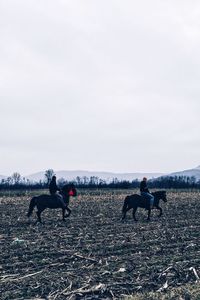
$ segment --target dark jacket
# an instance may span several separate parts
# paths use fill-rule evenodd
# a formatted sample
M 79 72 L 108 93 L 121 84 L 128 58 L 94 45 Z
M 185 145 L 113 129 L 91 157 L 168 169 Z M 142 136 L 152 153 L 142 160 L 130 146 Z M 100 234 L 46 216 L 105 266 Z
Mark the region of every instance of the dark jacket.
M 49 191 L 51 195 L 54 195 L 57 191 L 61 191 L 60 190 L 57 185 L 55 180 L 51 180 L 49 187 Z
M 144 179 L 142 182 L 141 180 L 140 187 L 140 192 L 143 192 L 150 193 L 147 186 L 147 183 Z

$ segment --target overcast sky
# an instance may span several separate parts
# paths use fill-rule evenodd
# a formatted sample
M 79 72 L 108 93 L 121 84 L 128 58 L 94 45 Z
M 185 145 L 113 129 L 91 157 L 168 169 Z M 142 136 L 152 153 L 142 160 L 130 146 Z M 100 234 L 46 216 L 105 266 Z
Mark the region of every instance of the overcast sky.
M 57 170 L 74 170 L 78 169 L 121 172 L 170 172 L 195 167 L 200 163 L 200 1 L 178 0 L 139 0 L 56 0 L 0 0 L 0 7 L 0 174 L 9 175 L 16 171 L 24 175 L 50 168 Z

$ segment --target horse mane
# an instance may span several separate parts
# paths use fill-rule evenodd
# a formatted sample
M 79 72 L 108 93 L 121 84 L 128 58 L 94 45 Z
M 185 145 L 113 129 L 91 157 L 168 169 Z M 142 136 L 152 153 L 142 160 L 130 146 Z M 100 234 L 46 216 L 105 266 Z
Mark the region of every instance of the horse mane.
M 157 190 L 159 191 L 155 191 L 154 193 L 166 193 L 166 190 Z
M 61 190 L 64 192 L 65 192 L 69 191 L 70 187 L 69 184 L 65 184 L 62 188 Z

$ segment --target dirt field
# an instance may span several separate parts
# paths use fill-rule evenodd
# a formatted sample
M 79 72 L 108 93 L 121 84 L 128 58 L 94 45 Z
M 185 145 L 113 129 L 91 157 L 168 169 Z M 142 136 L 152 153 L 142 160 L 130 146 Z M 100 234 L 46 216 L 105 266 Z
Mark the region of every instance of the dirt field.
M 72 213 L 65 223 L 61 221 L 61 210 L 46 210 L 42 215 L 44 225 L 39 224 L 33 225 L 36 218 L 34 211 L 31 224 L 27 222 L 26 215 L 29 203 L 30 197 L 0 197 L 0 204 L 1 219 L 0 226 L 0 251 L 1 255 L 0 266 L 0 292 L 2 300 L 9 299 L 129 299 L 200 299 L 200 287 L 199 283 L 200 271 L 200 193 L 168 192 L 168 203 L 161 202 L 164 215 L 158 220 L 157 216 L 158 212 L 153 210 L 151 222 L 146 222 L 147 212 L 141 209 L 137 211 L 138 223 L 133 222 L 130 211 L 124 223 L 120 223 L 121 210 L 124 197 L 133 191 L 113 191 L 92 191 L 82 192 L 77 199 L 73 199 L 70 205 Z

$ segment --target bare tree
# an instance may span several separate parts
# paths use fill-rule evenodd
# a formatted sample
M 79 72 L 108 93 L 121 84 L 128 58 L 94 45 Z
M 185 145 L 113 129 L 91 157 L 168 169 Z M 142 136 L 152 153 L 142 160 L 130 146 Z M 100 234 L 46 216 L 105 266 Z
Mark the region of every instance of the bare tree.
M 12 184 L 13 184 L 13 179 L 10 175 L 8 178 L 7 176 L 6 183 L 7 185 L 8 183 L 8 186 Z
M 46 169 L 44 176 L 45 176 L 45 180 L 47 184 L 48 185 L 49 185 L 53 175 L 54 175 L 54 170 L 52 169 L 48 169 L 47 171 Z
M 11 177 L 13 181 L 14 184 L 19 184 L 21 180 L 21 175 L 17 172 L 13 173 L 13 175 Z
M 83 183 L 84 185 L 88 185 L 89 183 L 89 178 L 87 176 L 83 176 Z
M 81 180 L 80 176 L 77 176 L 76 178 L 76 182 L 79 186 L 81 184 Z

